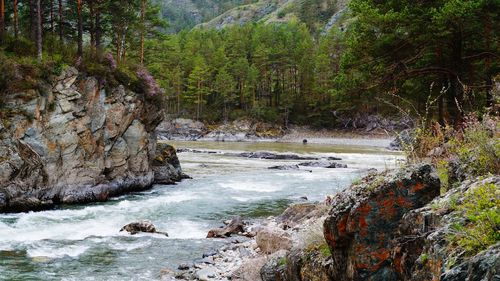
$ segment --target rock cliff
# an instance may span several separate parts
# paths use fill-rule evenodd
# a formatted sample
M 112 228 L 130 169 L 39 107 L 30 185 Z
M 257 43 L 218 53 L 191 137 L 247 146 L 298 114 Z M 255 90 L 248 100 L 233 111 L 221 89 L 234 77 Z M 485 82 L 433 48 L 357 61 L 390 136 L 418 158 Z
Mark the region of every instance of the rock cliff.
M 106 200 L 110 197 L 133 191 L 143 190 L 151 186 L 155 179 L 153 160 L 156 156 L 156 137 L 154 131 L 156 127 L 162 120 L 163 114 L 157 103 L 147 101 L 144 95 L 133 92 L 121 86 L 111 88 L 103 86 L 105 82 L 78 72 L 75 68 L 69 67 L 50 82 L 29 91 L 7 96 L 3 109 L 8 112 L 0 123 L 0 212 L 11 211 L 22 211 L 42 209 L 58 204 L 80 203 Z M 165 171 L 173 175 L 163 174 L 161 182 L 166 182 L 165 178 L 179 179 L 181 172 L 178 164 L 178 168 Z M 165 163 L 161 161 L 156 166 Z M 27 101 L 26 96 L 32 97 Z

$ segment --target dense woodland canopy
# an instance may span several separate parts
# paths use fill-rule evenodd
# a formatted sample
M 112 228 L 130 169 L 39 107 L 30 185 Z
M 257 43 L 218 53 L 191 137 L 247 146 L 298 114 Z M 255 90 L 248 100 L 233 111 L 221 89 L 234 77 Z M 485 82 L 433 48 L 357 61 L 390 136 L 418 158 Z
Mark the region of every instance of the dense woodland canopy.
M 163 97 L 168 114 L 218 122 L 246 116 L 286 125 L 290 122 L 320 126 L 336 126 L 337 116 L 364 113 L 398 114 L 402 111 L 449 123 L 459 123 L 467 111 L 483 111 L 495 102 L 492 93 L 494 78 L 500 73 L 500 14 L 500 0 L 375 1 L 371 0 L 351 0 L 348 11 L 326 36 L 306 21 L 314 18 L 273 24 L 256 23 L 227 27 L 221 30 L 199 29 L 185 30 L 171 36 L 163 33 L 168 23 L 162 20 L 159 6 L 148 0 L 120 1 L 92 0 L 0 0 L 0 20 L 1 60 L 18 60 L 23 63 L 36 56 L 39 64 L 52 63 L 56 69 L 67 64 L 77 64 L 91 74 L 118 72 L 118 82 L 136 85 L 138 81 L 150 88 L 146 91 Z M 3 94 L 9 94 L 7 64 L 1 63 L 0 87 Z M 165 90 L 158 90 L 156 82 Z

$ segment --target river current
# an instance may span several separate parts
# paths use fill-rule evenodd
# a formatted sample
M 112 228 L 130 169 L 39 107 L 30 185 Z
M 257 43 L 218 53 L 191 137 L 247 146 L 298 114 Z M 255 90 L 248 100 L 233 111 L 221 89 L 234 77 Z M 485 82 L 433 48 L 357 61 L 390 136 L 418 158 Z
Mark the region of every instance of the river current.
M 54 210 L 16 214 L 0 214 L 0 280 L 158 280 L 162 268 L 176 269 L 180 263 L 188 263 L 221 246 L 226 241 L 205 239 L 208 230 L 221 225 L 222 221 L 238 214 L 248 220 L 279 214 L 290 204 L 305 196 L 311 201 L 322 201 L 327 195 L 336 193 L 364 175 L 369 167 L 383 170 L 396 166 L 402 155 L 371 147 L 322 145 L 316 144 L 250 143 L 174 142 L 175 147 L 227 152 L 269 151 L 283 153 L 293 153 L 321 158 L 335 156 L 343 159 L 340 163 L 347 164 L 349 168 L 333 169 L 304 167 L 299 170 L 284 171 L 266 169 L 271 166 L 293 164 L 304 161 L 283 161 L 252 159 L 225 155 L 221 153 L 212 154 L 187 152 L 179 154 L 183 171 L 194 178 L 172 186 L 158 185 L 148 191 L 119 197 L 107 202 L 80 206 L 63 206 Z M 131 222 L 144 219 L 152 221 L 159 230 L 169 232 L 169 237 L 153 234 L 139 234 L 132 236 L 119 231 L 122 226 Z

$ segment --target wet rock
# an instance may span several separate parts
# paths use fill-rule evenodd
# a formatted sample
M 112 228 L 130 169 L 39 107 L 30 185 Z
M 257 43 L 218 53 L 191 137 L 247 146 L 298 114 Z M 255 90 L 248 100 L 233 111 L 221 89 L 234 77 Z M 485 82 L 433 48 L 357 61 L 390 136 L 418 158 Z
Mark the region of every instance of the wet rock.
M 326 168 L 347 168 L 347 165 L 334 162 L 326 161 L 317 161 L 315 162 L 306 162 L 300 163 L 297 165 L 307 167 Z
M 163 232 L 157 231 L 155 226 L 149 221 L 141 221 L 137 222 L 134 222 L 126 225 L 120 229 L 120 233 L 122 231 L 126 231 L 133 235 L 134 235 L 141 232 L 147 233 L 151 233 L 162 234 L 166 236 L 168 236 L 167 232 Z
M 337 195 L 333 198 L 332 209 L 324 223 L 324 234 L 332 254 L 332 276 L 334 280 L 399 280 L 398 273 L 398 260 L 393 260 L 391 241 L 396 238 L 396 232 L 405 213 L 423 206 L 439 195 L 440 183 L 431 166 L 425 164 L 404 169 L 400 171 L 386 174 L 369 176 L 361 184 L 353 186 L 344 192 Z
M 181 166 L 177 156 L 176 151 L 174 147 L 165 143 L 158 143 L 156 147 L 156 154 L 152 164 L 152 168 L 154 173 L 155 183 L 160 184 L 172 184 L 179 181 L 184 178 L 188 178 L 188 176 L 183 174 Z
M 224 238 L 229 237 L 233 234 L 240 234 L 245 232 L 244 225 L 245 227 L 245 225 L 241 217 L 237 217 L 233 218 L 229 224 L 227 226 L 215 229 L 210 230 L 207 235 L 207 238 Z
M 247 152 L 243 153 L 237 154 L 237 156 L 249 158 L 265 159 L 270 160 L 318 160 L 318 158 L 313 157 L 301 156 L 294 154 L 279 154 L 268 152 Z
M 300 169 L 298 165 L 281 165 L 277 166 L 273 166 L 267 168 L 269 169 L 274 170 L 298 170 Z
M 327 160 L 332 161 L 341 161 L 342 159 L 343 158 L 335 157 L 328 157 Z
M 264 227 L 258 231 L 256 237 L 255 236 L 256 242 L 261 251 L 265 253 L 270 254 L 274 253 L 280 250 L 290 250 L 292 247 L 292 240 L 290 236 L 287 232 L 280 228 L 276 227 Z

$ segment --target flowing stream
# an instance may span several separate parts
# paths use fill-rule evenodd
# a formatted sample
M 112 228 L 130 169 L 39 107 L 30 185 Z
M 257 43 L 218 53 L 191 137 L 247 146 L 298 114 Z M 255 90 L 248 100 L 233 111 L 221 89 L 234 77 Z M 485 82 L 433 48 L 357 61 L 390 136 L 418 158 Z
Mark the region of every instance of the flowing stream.
M 278 214 L 290 204 L 305 196 L 311 201 L 321 201 L 329 194 L 334 194 L 365 174 L 367 168 L 386 169 L 396 166 L 401 155 L 373 147 L 270 143 L 173 142 L 176 147 L 229 152 L 268 151 L 322 157 L 336 156 L 342 158 L 340 162 L 348 165 L 348 169 L 333 169 L 304 167 L 300 170 L 284 171 L 266 169 L 271 166 L 286 164 L 294 164 L 305 161 L 283 161 L 252 159 L 225 155 L 221 153 L 214 154 L 186 152 L 179 155 L 183 170 L 194 178 L 172 186 L 157 185 L 149 191 L 122 196 L 105 203 L 98 203 L 82 206 L 62 206 L 55 210 L 17 214 L 0 214 L 0 280 L 158 280 L 162 268 L 176 269 L 178 265 L 201 258 L 202 254 L 220 247 L 226 241 L 205 239 L 208 230 L 221 225 L 222 221 L 238 214 L 247 219 L 255 219 Z M 119 231 L 124 224 L 143 219 L 151 220 L 159 230 L 169 232 L 169 237 L 153 234 L 139 234 L 132 236 Z

